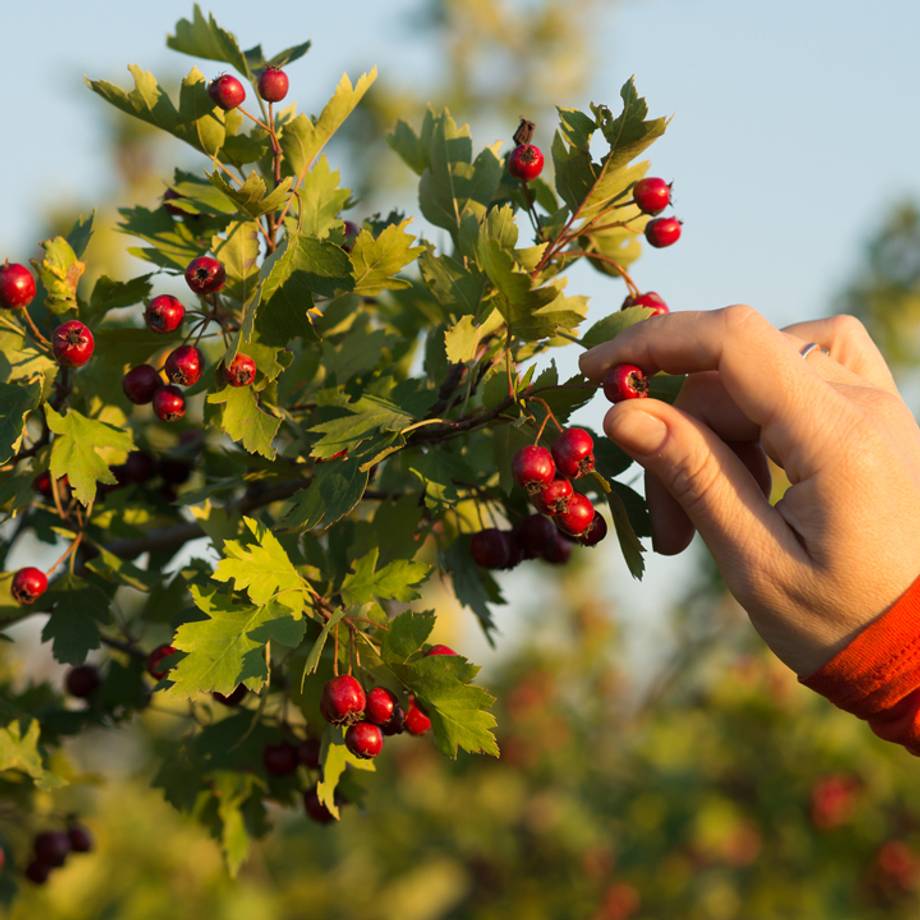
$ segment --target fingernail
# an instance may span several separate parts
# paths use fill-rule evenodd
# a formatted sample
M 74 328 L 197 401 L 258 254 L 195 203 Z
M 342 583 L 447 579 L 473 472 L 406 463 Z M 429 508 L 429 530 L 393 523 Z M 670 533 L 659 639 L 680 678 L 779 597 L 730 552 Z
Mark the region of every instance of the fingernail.
M 607 434 L 628 452 L 640 454 L 654 453 L 663 445 L 668 433 L 666 425 L 657 417 L 640 409 L 631 408 L 615 413 L 607 428 Z

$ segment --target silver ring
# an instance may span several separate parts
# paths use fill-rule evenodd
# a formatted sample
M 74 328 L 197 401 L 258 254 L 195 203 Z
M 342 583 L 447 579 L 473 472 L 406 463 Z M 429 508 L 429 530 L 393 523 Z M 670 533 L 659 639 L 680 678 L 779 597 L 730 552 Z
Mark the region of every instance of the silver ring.
M 825 348 L 816 342 L 809 342 L 800 349 L 800 354 L 803 359 L 807 359 L 813 352 L 818 351 L 824 355 L 828 355 L 830 354 L 829 350 Z

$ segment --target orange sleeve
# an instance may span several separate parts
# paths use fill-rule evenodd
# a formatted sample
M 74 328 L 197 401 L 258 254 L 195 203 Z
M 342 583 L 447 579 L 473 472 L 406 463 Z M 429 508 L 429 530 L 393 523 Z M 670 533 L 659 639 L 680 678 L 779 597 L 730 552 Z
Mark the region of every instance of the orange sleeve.
M 838 707 L 867 721 L 874 732 L 883 739 L 904 745 L 911 753 L 920 756 L 920 577 L 892 606 L 856 636 L 850 644 L 810 677 L 801 679 L 801 683 L 826 697 Z

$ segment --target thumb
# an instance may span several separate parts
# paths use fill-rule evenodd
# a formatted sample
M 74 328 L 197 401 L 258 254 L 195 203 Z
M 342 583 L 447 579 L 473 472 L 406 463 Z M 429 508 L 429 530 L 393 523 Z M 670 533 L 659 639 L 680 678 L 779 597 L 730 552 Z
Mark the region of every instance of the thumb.
M 701 421 L 664 402 L 649 399 L 620 403 L 609 411 L 603 424 L 606 434 L 657 479 L 685 512 L 710 549 L 726 576 L 729 570 L 724 567 L 762 565 L 764 558 L 775 557 L 778 542 L 790 550 L 795 539 L 782 519 L 767 501 L 757 481 L 734 451 Z

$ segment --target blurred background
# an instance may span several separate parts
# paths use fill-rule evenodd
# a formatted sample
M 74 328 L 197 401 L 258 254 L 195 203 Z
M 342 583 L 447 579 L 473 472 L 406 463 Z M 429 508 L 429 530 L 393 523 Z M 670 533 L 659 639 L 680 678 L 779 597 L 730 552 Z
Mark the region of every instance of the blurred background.
M 424 745 L 395 744 L 365 802 L 332 828 L 278 812 L 278 827 L 235 881 L 227 880 L 216 845 L 151 791 L 145 757 L 163 715 L 72 752 L 89 779 L 105 776 L 85 808 L 100 848 L 61 871 L 44 891 L 25 890 L 12 917 L 87 918 L 489 918 L 835 918 L 916 917 L 920 908 L 920 808 L 912 794 L 917 762 L 809 693 L 766 655 L 697 544 L 679 559 L 650 559 L 645 582 L 633 584 L 615 546 L 608 542 L 562 576 L 505 578 L 510 605 L 497 611 L 504 635 L 495 651 L 482 642 L 471 617 L 437 596 L 446 640 L 486 665 L 483 680 L 498 696 L 503 759 L 445 761 Z M 913 406 L 920 404 L 915 369 L 920 351 L 920 137 L 914 43 L 920 31 L 920 4 L 897 0 L 873 8 L 858 2 L 741 4 L 720 0 L 393 0 L 386 4 L 301 4 L 224 0 L 209 7 L 246 47 L 260 41 L 269 53 L 309 36 L 314 48 L 289 68 L 293 97 L 306 112 L 319 110 L 343 69 L 354 75 L 376 64 L 382 76 L 330 156 L 361 200 L 355 214 L 399 207 L 416 214 L 412 178 L 382 140 L 397 116 L 415 122 L 429 100 L 471 123 L 478 147 L 509 137 L 522 114 L 537 122 L 536 143 L 549 147 L 556 105 L 616 104 L 619 85 L 633 72 L 653 114 L 674 114 L 669 132 L 653 149 L 653 173 L 672 179 L 685 236 L 673 250 L 646 253 L 633 273 L 642 288 L 658 290 L 676 310 L 750 302 L 778 325 L 843 310 L 861 315 L 887 353 Z M 174 163 L 200 168 L 184 150 L 111 113 L 81 82 L 83 74 L 127 82 L 126 64 L 138 63 L 168 83 L 189 65 L 163 45 L 165 34 L 192 4 L 115 5 L 89 0 L 50 11 L 37 5 L 6 13 L 0 91 L 7 124 L 0 162 L 6 185 L 0 252 L 20 262 L 35 254 L 37 242 L 95 206 L 104 226 L 87 258 L 94 271 L 127 278 L 134 270 L 113 227 L 118 205 L 156 203 Z M 575 270 L 570 290 L 591 296 L 591 322 L 620 305 L 622 287 L 586 267 Z M 29 672 L 55 677 L 52 661 L 32 635 Z M 573 347 L 556 359 L 571 374 L 577 355 Z M 3 668 L 26 670 L 8 651 Z M 597 404 L 582 417 L 598 425 Z

